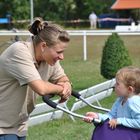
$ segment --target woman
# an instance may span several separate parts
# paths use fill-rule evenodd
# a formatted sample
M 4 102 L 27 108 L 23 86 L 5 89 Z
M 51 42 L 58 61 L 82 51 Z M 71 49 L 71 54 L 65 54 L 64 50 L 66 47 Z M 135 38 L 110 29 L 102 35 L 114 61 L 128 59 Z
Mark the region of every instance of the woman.
M 71 84 L 62 67 L 60 66 L 59 61 L 64 59 L 63 53 L 67 46 L 70 39 L 68 33 L 62 29 L 62 28 L 55 24 L 49 24 L 41 19 L 42 18 L 37 18 L 29 28 L 29 31 L 34 35 L 27 41 L 17 42 L 13 44 L 9 47 L 1 54 L 0 59 L 0 113 L 1 111 L 0 120 L 0 140 L 4 139 L 7 140 L 25 140 L 27 132 L 27 121 L 30 114 L 34 108 L 35 97 L 36 93 L 41 96 L 53 93 L 57 94 L 61 97 L 60 102 L 63 102 L 67 100 L 71 94 Z

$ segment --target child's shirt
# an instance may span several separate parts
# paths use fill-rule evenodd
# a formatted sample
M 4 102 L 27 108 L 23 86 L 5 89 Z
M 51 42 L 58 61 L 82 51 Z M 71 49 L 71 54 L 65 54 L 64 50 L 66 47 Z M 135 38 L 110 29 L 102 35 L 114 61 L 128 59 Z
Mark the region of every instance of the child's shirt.
M 140 129 L 140 97 L 139 95 L 135 95 L 131 97 L 127 99 L 127 100 L 122 106 L 122 103 L 123 97 L 121 97 L 117 98 L 117 99 L 113 105 L 113 106 L 110 112 L 106 114 L 104 114 L 98 113 L 99 117 L 99 119 L 101 119 L 103 121 L 109 118 L 110 119 L 117 119 L 117 124 L 120 124 L 125 126 L 128 127 Z

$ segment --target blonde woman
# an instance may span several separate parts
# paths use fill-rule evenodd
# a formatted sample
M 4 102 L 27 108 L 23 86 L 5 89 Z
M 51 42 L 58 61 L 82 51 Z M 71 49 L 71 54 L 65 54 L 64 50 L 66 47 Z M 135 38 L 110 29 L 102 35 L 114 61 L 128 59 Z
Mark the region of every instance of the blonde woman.
M 60 96 L 61 98 L 60 102 L 63 102 L 67 100 L 71 94 L 71 85 L 69 79 L 65 73 L 59 62 L 64 59 L 64 50 L 68 47 L 68 43 L 70 39 L 68 33 L 59 26 L 55 24 L 50 24 L 38 17 L 29 27 L 29 31 L 34 35 L 26 41 L 18 42 L 15 43 L 10 46 L 1 54 L 0 59 L 0 113 L 1 111 L 0 120 L 0 140 L 4 139 L 7 140 L 25 140 L 27 133 L 27 122 L 29 115 L 34 108 L 35 100 L 36 93 L 41 96 L 49 94 L 54 93 Z

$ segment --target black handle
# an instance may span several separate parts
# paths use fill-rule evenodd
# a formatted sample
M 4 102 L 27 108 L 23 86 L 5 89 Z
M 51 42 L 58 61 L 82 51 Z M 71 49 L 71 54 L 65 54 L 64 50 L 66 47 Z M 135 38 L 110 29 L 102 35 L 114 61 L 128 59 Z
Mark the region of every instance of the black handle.
M 54 108 L 57 108 L 57 103 L 53 102 L 50 98 L 54 97 L 56 95 L 52 94 L 48 94 L 50 95 L 44 95 L 42 98 L 45 103 Z M 76 91 L 72 91 L 71 95 L 79 99 L 81 95 L 77 92 Z
M 55 94 L 48 94 L 50 95 L 46 95 L 42 97 L 43 101 L 50 106 L 54 108 L 58 107 L 57 106 L 57 103 L 56 103 L 49 99 L 55 96 L 53 95 Z
M 84 118 L 84 116 L 74 113 L 64 108 L 59 106 L 57 103 L 53 102 L 50 98 L 54 97 L 56 95 L 52 94 L 48 94 L 50 95 L 46 95 L 42 97 L 43 101 L 47 104 L 53 108 L 56 108 L 61 110 L 67 113 L 72 115 L 73 116 L 81 118 Z M 76 98 L 80 99 L 80 95 L 81 96 L 78 92 L 74 91 L 72 91 L 72 96 L 76 97 Z M 95 119 L 94 118 L 93 123 L 100 123 L 101 121 L 97 119 Z
M 78 99 L 80 99 L 80 95 L 81 96 L 78 92 L 74 91 L 72 91 L 71 95 L 77 98 Z

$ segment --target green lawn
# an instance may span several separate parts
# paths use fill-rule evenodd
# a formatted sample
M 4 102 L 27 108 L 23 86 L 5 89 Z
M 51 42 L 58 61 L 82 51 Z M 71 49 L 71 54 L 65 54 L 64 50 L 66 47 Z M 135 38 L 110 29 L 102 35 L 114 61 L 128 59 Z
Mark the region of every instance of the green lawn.
M 84 89 L 102 82 L 106 80 L 100 75 L 100 62 L 102 53 L 102 49 L 107 38 L 107 36 L 88 36 L 87 39 L 87 45 L 88 59 L 87 61 L 83 61 L 83 57 L 82 56 L 83 54 L 82 37 L 71 36 L 71 41 L 68 48 L 65 53 L 65 59 L 66 60 L 62 61 L 62 66 L 64 67 L 65 71 L 70 78 L 73 83 L 73 88 L 78 91 Z M 63 118 L 59 120 L 55 120 L 48 122 L 32 127 L 29 128 L 29 135 L 27 139 L 30 140 L 89 140 L 91 136 L 94 126 L 91 124 L 86 123 L 80 120 L 81 119 L 76 119 L 76 122 L 74 122 L 70 119 L 68 115 L 64 115 L 64 117 Z M 127 48 L 128 49 L 133 62 L 133 65 L 140 67 L 140 37 L 138 36 L 122 36 L 122 38 Z M 105 107 L 110 108 L 115 99 L 114 95 L 111 96 L 101 101 L 101 104 Z M 86 107 L 79 110 L 78 109 L 78 113 L 83 114 L 84 114 L 88 111 L 94 111 L 90 107 Z M 71 99 L 69 105 L 72 105 L 73 101 L 73 99 Z M 2 51 L 5 48 L 1 46 L 0 50 Z M 0 39 L 0 44 L 4 39 L 5 38 Z
M 82 37 L 73 37 L 71 38 L 71 42 L 68 49 L 66 50 L 65 55 L 65 59 L 62 63 L 62 64 L 65 69 L 65 71 L 72 81 L 73 83 L 73 88 L 78 91 L 89 87 L 97 84 L 105 80 L 100 74 L 100 63 L 103 45 L 107 37 L 99 37 L 95 36 L 93 37 L 89 36 L 88 39 L 88 60 L 84 62 L 83 60 L 82 53 Z M 29 133 L 28 140 L 90 140 L 94 126 L 95 125 L 89 124 L 84 122 L 77 118 L 75 123 L 67 116 L 69 115 L 65 115 L 62 119 L 58 120 L 55 120 L 48 122 L 32 127 L 29 128 Z M 126 37 L 122 37 L 126 46 L 128 49 L 133 62 L 133 65 L 140 67 L 140 45 L 139 40 L 140 42 L 140 37 L 138 36 L 124 36 Z M 111 96 L 101 101 L 101 104 L 105 107 L 110 108 L 115 99 L 114 95 Z M 78 113 L 83 114 L 84 114 L 88 111 L 94 111 L 90 107 L 86 107 L 79 110 L 78 109 Z M 72 101 L 70 100 L 70 104 L 72 104 Z

